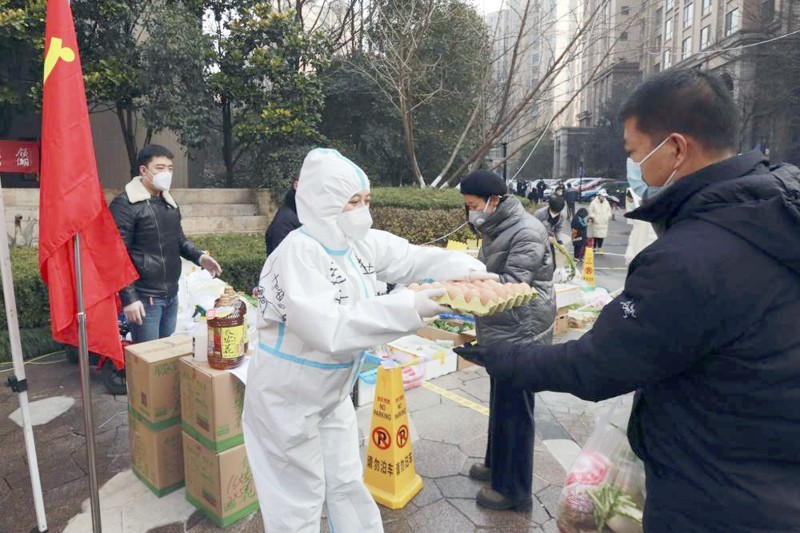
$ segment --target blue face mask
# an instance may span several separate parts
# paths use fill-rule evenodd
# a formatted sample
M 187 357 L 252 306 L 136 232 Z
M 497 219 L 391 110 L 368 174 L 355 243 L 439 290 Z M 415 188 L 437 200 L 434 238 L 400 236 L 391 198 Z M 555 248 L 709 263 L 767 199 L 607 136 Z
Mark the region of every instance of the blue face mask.
M 669 140 L 669 136 L 656 147 L 639 162 L 634 162 L 630 157 L 627 159 L 626 168 L 627 180 L 634 193 L 641 198 L 651 198 L 671 183 L 675 175 L 676 171 L 673 172 L 663 186 L 650 186 L 644 181 L 641 166 L 645 161 L 665 144 Z

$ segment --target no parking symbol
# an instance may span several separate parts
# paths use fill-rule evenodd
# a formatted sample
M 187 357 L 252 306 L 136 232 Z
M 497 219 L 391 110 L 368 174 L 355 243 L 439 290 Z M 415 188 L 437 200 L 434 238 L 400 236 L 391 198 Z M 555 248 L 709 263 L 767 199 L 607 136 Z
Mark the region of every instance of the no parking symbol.
M 385 428 L 381 427 L 376 427 L 372 433 L 372 440 L 375 445 L 381 450 L 385 450 L 389 448 L 391 444 L 391 435 Z
M 398 447 L 403 448 L 407 443 L 409 439 L 409 428 L 405 425 L 401 425 L 397 432 L 397 441 Z

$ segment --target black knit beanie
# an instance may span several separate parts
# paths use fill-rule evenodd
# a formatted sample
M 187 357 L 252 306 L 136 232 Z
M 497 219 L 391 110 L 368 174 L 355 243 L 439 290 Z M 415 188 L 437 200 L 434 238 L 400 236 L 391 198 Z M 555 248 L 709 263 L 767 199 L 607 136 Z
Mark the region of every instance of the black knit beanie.
M 492 196 L 502 196 L 508 193 L 507 187 L 502 177 L 493 172 L 485 170 L 475 170 L 462 179 L 460 185 L 460 190 L 462 194 L 469 194 L 485 198 Z

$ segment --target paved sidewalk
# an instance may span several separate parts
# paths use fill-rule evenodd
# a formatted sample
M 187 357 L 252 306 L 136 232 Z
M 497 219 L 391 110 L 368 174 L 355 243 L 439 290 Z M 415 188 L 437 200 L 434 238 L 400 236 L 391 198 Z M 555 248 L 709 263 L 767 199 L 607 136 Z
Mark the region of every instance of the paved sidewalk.
M 439 392 L 422 387 L 407 392 L 417 472 L 424 478 L 424 488 L 405 509 L 395 511 L 381 508 L 387 532 L 547 531 L 557 532 L 553 517 L 565 469 L 589 434 L 603 404 L 593 404 L 565 394 L 545 393 L 537 395 L 535 411 L 536 424 L 534 502 L 531 512 L 497 512 L 478 507 L 474 499 L 482 485 L 466 476 L 472 463 L 484 457 L 488 417 L 479 409 L 469 408 L 446 397 L 453 394 L 476 405 L 488 407 L 489 379 L 483 368 L 473 367 L 431 381 Z M 34 428 L 50 532 L 81 531 L 90 523 L 86 501 L 88 489 L 78 369 L 64 360 L 61 354 L 27 367 L 32 401 L 58 397 L 62 400 L 49 400 L 52 420 Z M 105 393 L 97 373 L 93 375 L 93 403 L 97 429 L 98 471 L 104 507 L 104 531 L 199 532 L 222 531 L 184 503 L 182 490 L 158 501 L 130 474 L 126 397 L 113 397 Z M 0 505 L 5 510 L 0 517 L 0 532 L 26 532 L 36 527 L 22 431 L 8 416 L 18 408 L 17 397 L 4 387 L 0 393 Z M 258 513 L 226 529 L 232 532 L 264 531 Z M 369 406 L 359 411 L 361 433 L 369 431 Z M 581 334 L 573 331 L 557 339 L 560 343 Z M 137 514 L 136 507 L 146 511 Z

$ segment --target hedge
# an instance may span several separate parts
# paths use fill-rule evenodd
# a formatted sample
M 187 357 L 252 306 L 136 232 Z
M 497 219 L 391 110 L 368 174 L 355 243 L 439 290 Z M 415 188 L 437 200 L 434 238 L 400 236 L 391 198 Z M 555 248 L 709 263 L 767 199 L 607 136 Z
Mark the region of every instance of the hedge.
M 463 198 L 460 192 L 454 189 L 421 189 L 417 187 L 376 187 L 371 189 L 372 197 L 372 202 L 375 207 L 392 207 L 418 210 L 437 209 L 463 209 Z M 525 198 L 519 197 L 525 207 L 529 206 L 530 202 Z

